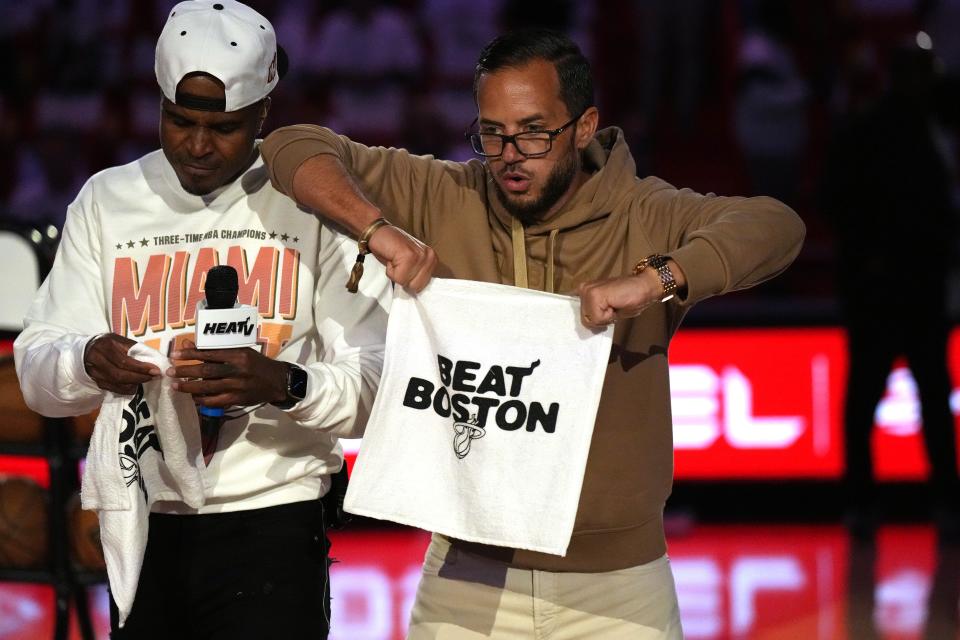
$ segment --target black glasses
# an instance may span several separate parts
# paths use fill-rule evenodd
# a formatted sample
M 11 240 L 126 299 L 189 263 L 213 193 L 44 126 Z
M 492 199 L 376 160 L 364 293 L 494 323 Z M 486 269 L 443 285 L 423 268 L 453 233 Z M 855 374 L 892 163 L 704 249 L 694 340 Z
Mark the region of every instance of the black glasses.
M 513 135 L 508 135 L 493 133 L 464 133 L 469 140 L 475 153 L 488 158 L 501 156 L 508 143 L 513 144 L 519 153 L 529 158 L 543 156 L 551 151 L 553 140 L 578 120 L 583 115 L 583 111 L 561 127 L 550 130 L 521 132 Z M 477 122 L 476 118 L 470 127 Z

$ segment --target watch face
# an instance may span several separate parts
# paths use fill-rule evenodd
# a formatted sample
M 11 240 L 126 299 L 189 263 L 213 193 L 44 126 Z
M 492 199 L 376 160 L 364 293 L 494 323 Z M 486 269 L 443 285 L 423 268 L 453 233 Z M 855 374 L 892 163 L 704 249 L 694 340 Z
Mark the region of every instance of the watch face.
M 303 399 L 306 394 L 308 377 L 306 372 L 301 368 L 295 365 L 291 365 L 290 370 L 288 388 L 288 394 L 293 397 L 299 399 Z

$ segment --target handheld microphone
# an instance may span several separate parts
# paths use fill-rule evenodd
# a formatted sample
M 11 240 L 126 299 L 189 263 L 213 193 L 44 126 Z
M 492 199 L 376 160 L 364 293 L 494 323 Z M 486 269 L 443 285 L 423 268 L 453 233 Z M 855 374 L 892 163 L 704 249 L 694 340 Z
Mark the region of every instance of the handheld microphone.
M 255 347 L 257 343 L 257 326 L 259 318 L 258 309 L 252 306 L 236 304 L 239 288 L 237 271 L 231 266 L 219 265 L 208 269 L 205 285 L 205 299 L 198 302 L 196 312 L 196 325 L 195 342 L 198 349 L 209 349 L 247 347 Z
M 195 342 L 198 350 L 223 348 L 254 347 L 257 343 L 258 308 L 247 305 L 236 304 L 239 288 L 237 271 L 231 266 L 219 265 L 208 270 L 205 283 L 205 299 L 198 302 L 196 311 Z M 212 455 L 220 428 L 224 421 L 224 408 L 199 406 L 201 437 L 205 459 Z

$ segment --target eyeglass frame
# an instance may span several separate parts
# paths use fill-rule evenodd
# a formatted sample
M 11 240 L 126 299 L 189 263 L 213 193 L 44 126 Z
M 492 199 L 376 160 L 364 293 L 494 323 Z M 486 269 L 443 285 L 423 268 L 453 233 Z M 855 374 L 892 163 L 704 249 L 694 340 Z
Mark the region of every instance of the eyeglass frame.
M 586 109 L 578 115 L 560 127 L 551 130 L 523 131 L 511 135 L 492 133 L 472 132 L 468 131 L 463 134 L 470 143 L 473 151 L 476 155 L 486 158 L 494 158 L 501 157 L 506 149 L 508 144 L 512 144 L 518 153 L 526 158 L 538 158 L 543 157 L 550 153 L 554 140 L 577 121 L 586 113 Z M 516 143 L 516 137 L 531 134 L 548 134 L 548 147 L 545 151 L 533 154 L 527 154 L 521 151 Z M 485 154 L 477 150 L 473 137 L 482 135 L 496 136 L 501 139 L 501 149 L 500 153 L 492 155 Z M 479 116 L 471 124 L 470 128 L 477 124 Z

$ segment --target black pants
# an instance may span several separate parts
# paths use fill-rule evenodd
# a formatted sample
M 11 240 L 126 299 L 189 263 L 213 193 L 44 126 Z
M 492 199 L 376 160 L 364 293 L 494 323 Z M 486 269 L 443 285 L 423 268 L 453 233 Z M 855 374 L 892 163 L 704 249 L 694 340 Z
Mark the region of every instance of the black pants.
M 192 516 L 150 514 L 147 549 L 133 608 L 122 630 L 118 626 L 118 612 L 111 597 L 111 638 L 115 640 L 142 639 L 251 639 L 326 638 L 329 631 L 330 606 L 328 544 L 324 529 L 322 504 L 319 500 L 246 511 Z
M 922 414 L 924 444 L 931 469 L 931 485 L 935 503 L 948 504 L 956 499 L 959 489 L 953 416 L 949 404 L 951 384 L 947 366 L 948 323 L 934 312 L 923 313 L 906 311 L 898 314 L 877 314 L 869 320 L 852 323 L 848 326 L 850 369 L 848 375 L 845 421 L 847 481 L 850 501 L 855 505 L 868 505 L 874 502 L 874 478 L 870 444 L 876 406 L 884 394 L 887 378 L 895 358 L 903 353 L 917 384 Z

